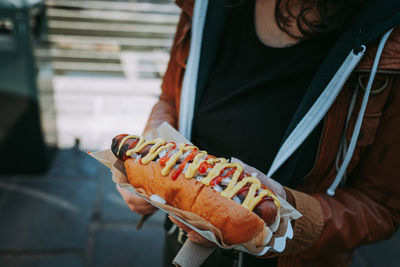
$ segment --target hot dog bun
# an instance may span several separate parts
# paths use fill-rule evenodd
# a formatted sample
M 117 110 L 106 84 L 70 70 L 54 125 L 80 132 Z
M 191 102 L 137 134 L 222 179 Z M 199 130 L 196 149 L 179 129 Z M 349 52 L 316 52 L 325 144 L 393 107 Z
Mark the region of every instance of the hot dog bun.
M 252 240 L 258 235 L 263 235 L 265 222 L 253 212 L 248 210 L 230 199 L 223 197 L 212 189 L 193 179 L 186 179 L 181 173 L 175 181 L 170 178 L 171 174 L 165 177 L 161 175 L 161 166 L 156 162 L 151 162 L 146 165 L 142 165 L 133 159 L 129 159 L 125 161 L 126 172 L 130 183 L 136 188 L 143 188 L 146 192 L 148 196 L 155 194 L 163 198 L 170 205 L 183 210 L 192 212 L 204 218 L 220 230 L 224 239 L 224 242 L 228 244 L 237 244 L 246 242 Z
M 156 195 L 165 200 L 167 204 L 179 209 L 193 213 L 205 219 L 221 231 L 223 240 L 227 244 L 238 244 L 253 241 L 256 246 L 263 246 L 267 234 L 265 225 L 271 225 L 276 219 L 278 207 L 276 203 L 277 199 L 273 192 L 263 185 L 254 177 L 250 177 L 242 171 L 240 166 L 227 163 L 225 159 L 212 157 L 213 165 L 207 164 L 203 151 L 198 151 L 197 147 L 181 144 L 178 152 L 175 144 L 167 148 L 168 143 L 162 140 L 146 141 L 134 136 L 120 135 L 113 139 L 112 149 L 115 155 L 124 161 L 126 171 L 129 182 L 136 188 L 144 190 L 148 196 Z M 222 191 L 229 192 L 229 184 L 223 186 L 225 190 L 215 191 L 223 178 L 229 178 L 233 185 L 243 184 L 227 197 Z M 201 161 L 200 155 L 206 167 L 201 168 L 199 164 L 195 168 L 200 178 L 193 179 L 194 172 L 188 176 L 190 167 L 186 166 Z M 165 172 L 166 164 L 161 158 L 169 158 L 176 163 L 169 172 Z M 170 152 L 164 153 L 162 157 L 156 156 L 163 149 L 165 145 L 165 150 Z M 254 191 L 254 186 L 258 186 L 258 191 Z M 172 156 L 180 153 L 180 157 Z M 154 148 L 148 143 L 154 143 Z M 195 155 L 199 156 L 196 162 Z M 186 167 L 186 173 L 182 170 Z M 235 196 L 236 201 L 232 200 Z M 218 170 L 213 172 L 214 168 Z M 207 177 L 210 177 L 206 183 Z M 186 153 L 182 154 L 185 149 Z

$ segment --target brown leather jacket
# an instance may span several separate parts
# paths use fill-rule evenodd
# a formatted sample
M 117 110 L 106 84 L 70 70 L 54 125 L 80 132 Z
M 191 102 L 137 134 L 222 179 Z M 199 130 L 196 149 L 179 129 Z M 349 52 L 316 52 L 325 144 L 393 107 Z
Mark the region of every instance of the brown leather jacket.
M 318 154 L 313 169 L 296 189 L 287 189 L 289 194 L 288 198 L 303 215 L 294 225 L 294 238 L 290 241 L 284 253 L 279 255 L 279 266 L 347 266 L 351 262 L 354 248 L 366 244 L 389 238 L 398 228 L 400 221 L 400 28 L 396 28 L 392 34 L 382 55 L 363 123 L 360 136 L 352 159 L 347 171 L 348 175 L 347 186 L 337 189 L 335 197 L 328 196 L 325 192 L 336 176 L 335 161 L 353 89 L 358 83 L 364 88 L 376 51 L 376 46 L 367 46 L 367 53 L 358 67 L 348 81 L 326 116 Z M 182 10 L 167 71 L 164 77 L 160 99 L 153 109 L 146 129 L 154 128 L 164 121 L 178 128 L 180 93 L 190 42 L 190 34 L 193 0 L 187 1 L 176 1 Z M 347 135 L 349 141 L 354 126 L 360 103 L 361 93 L 354 110 Z

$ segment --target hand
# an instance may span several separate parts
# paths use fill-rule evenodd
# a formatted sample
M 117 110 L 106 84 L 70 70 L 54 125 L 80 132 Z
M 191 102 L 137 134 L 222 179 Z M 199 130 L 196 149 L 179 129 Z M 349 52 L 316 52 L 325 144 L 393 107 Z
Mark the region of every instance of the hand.
M 169 215 L 169 219 L 180 228 L 187 233 L 187 236 L 189 240 L 201 246 L 211 248 L 217 248 L 218 246 L 214 243 L 208 240 L 181 222 L 177 220 L 174 217 L 170 216 Z
M 118 190 L 122 197 L 124 199 L 130 210 L 141 215 L 151 214 L 158 210 L 157 209 L 157 208 L 138 196 L 136 194 L 125 189 L 120 187 L 121 186 L 116 185 L 117 190 Z

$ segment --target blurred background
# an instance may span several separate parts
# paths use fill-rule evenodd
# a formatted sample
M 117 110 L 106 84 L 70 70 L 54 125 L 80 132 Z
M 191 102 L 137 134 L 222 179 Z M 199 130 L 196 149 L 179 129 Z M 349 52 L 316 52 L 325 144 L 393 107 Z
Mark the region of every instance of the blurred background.
M 121 133 L 141 133 L 144 127 L 152 106 L 157 100 L 160 90 L 161 78 L 165 70 L 179 12 L 172 0 L 126 0 L 110 1 L 102 0 L 0 0 L 0 266 L 160 266 L 163 241 L 163 214 L 157 213 L 149 219 L 141 230 L 134 229 L 140 217 L 129 210 L 115 189 L 108 170 L 85 154 L 86 150 L 102 150 L 108 148 L 113 137 Z M 357 251 L 353 266 L 400 266 L 399 246 L 400 238 L 399 233 L 390 240 L 361 248 Z

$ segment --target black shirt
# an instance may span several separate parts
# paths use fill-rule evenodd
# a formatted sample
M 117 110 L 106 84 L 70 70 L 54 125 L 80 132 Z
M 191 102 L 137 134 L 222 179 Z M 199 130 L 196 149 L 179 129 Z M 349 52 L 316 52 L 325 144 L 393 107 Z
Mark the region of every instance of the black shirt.
M 303 41 L 291 47 L 283 48 L 274 48 L 264 45 L 256 35 L 254 11 L 255 0 L 246 0 L 242 5 L 232 8 L 219 51 L 204 91 L 198 93 L 200 97 L 196 106 L 192 132 L 192 142 L 201 149 L 206 150 L 210 154 L 229 158 L 233 156 L 262 171 L 267 172 L 279 148 L 291 120 L 315 72 L 335 41 L 337 36 L 332 35 L 328 38 Z M 307 149 L 300 154 L 299 166 L 295 166 L 294 172 L 298 181 L 311 169 L 315 159 L 322 127 L 320 125 L 306 141 Z M 237 255 L 234 251 L 217 249 L 207 260 L 203 266 L 231 266 Z M 243 266 L 277 266 L 277 259 L 260 259 L 244 253 Z M 169 230 L 172 224 L 171 220 L 165 220 L 165 229 Z M 171 254 L 169 261 L 175 256 L 180 247 L 178 246 Z M 279 171 L 274 178 L 279 181 Z M 176 236 L 166 238 L 176 241 Z M 213 40 L 204 40 L 205 43 Z
M 275 156 L 279 149 L 286 130 L 311 80 L 319 65 L 333 43 L 334 38 L 317 39 L 302 41 L 290 47 L 282 48 L 274 48 L 264 45 L 259 39 L 255 31 L 255 0 L 250 0 L 237 7 L 233 8 L 225 31 L 222 45 L 207 84 L 195 112 L 192 136 L 193 143 L 210 154 L 229 158 L 233 156 L 258 169 L 263 172 L 267 172 Z M 302 161 L 302 167 L 297 172 L 298 177 L 303 177 L 311 168 L 314 162 L 319 136 L 311 143 L 315 150 Z M 280 177 L 274 177 L 278 182 Z

